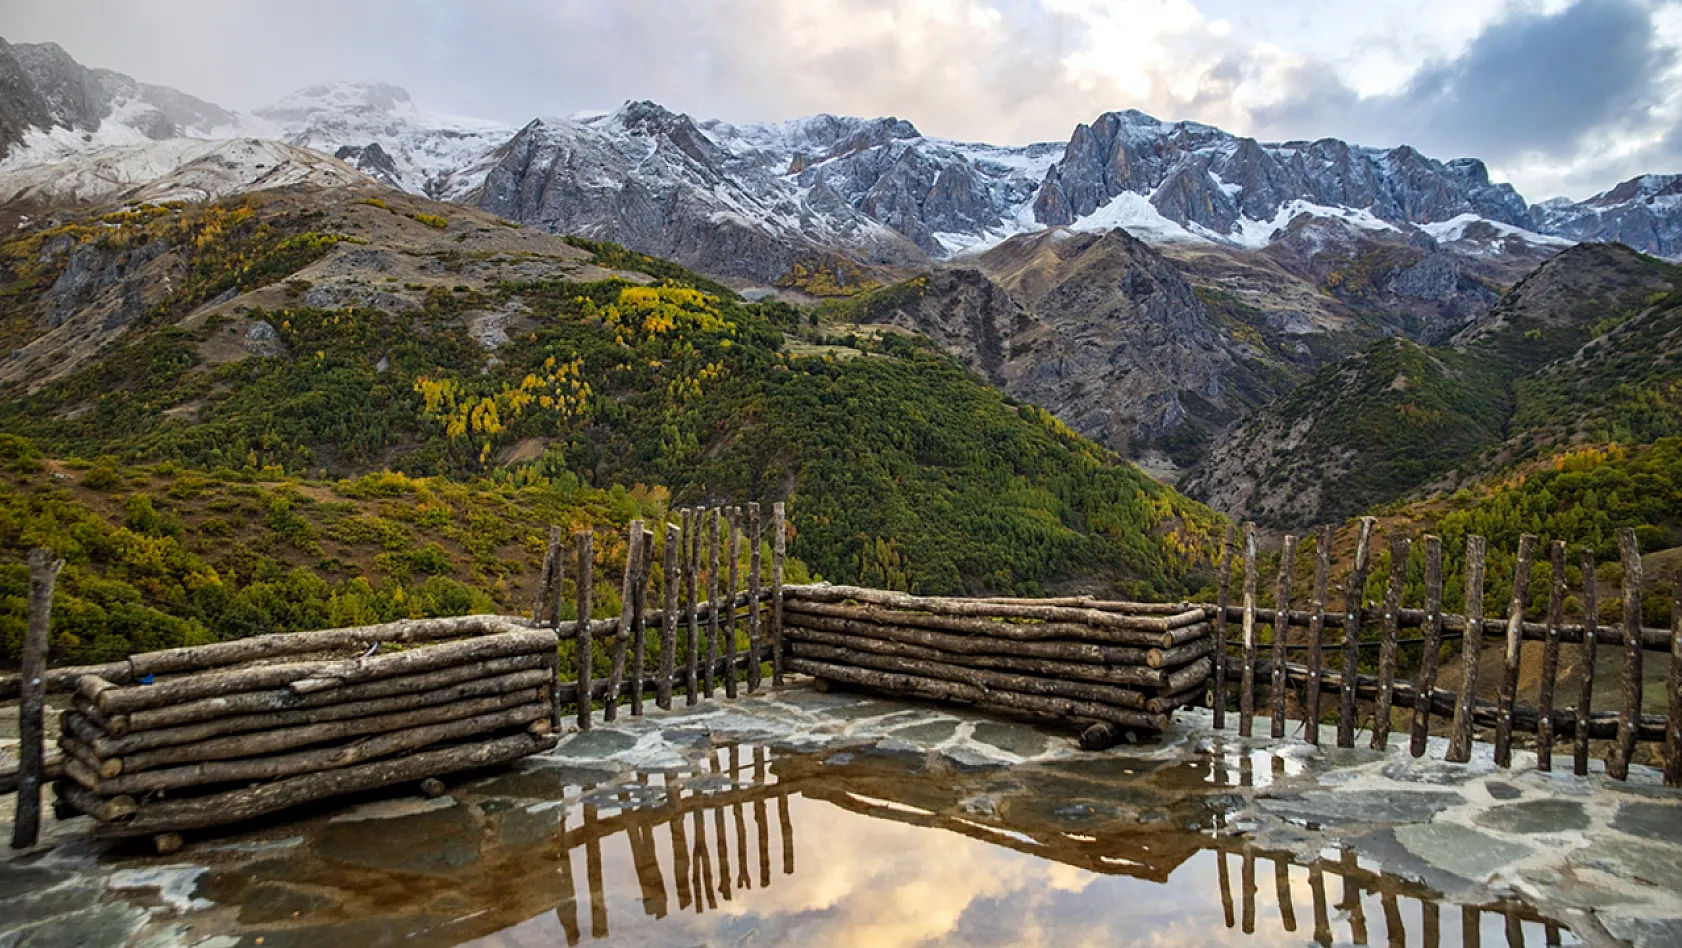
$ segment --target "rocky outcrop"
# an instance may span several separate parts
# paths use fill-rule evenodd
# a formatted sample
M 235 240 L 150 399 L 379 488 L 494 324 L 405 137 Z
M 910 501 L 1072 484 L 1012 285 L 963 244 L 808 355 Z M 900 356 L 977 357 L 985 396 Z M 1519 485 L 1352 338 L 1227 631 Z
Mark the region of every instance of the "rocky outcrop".
M 1536 230 L 1577 241 L 1616 241 L 1647 254 L 1673 259 L 1682 258 L 1682 175 L 1646 175 L 1625 181 L 1614 188 L 1575 205 L 1564 198 L 1546 202 L 1530 208 L 1531 226 Z

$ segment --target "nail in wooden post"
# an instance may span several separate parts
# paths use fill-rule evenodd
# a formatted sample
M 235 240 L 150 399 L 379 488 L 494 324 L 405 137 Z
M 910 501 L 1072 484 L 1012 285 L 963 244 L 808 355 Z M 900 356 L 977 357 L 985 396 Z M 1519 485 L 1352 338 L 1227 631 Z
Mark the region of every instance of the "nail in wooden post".
M 1506 768 L 1511 767 L 1511 744 L 1513 707 L 1516 701 L 1517 684 L 1522 654 L 1524 613 L 1534 559 L 1535 535 L 1523 534 L 1520 539 L 1507 622 L 1503 674 L 1498 690 L 1496 723 L 1494 739 L 1494 759 L 1499 767 Z
M 1672 786 L 1682 785 L 1682 570 L 1673 577 L 1671 615 L 1672 624 L 1671 661 L 1668 679 L 1668 713 L 1665 732 L 1664 771 L 1666 784 Z
M 684 616 L 687 630 L 685 678 L 686 705 L 693 706 L 699 703 L 699 677 L 698 673 L 700 646 L 697 593 L 698 589 L 697 573 L 699 545 L 704 509 L 695 507 L 687 512 L 684 526 L 685 536 L 683 577 L 686 602 Z
M 1642 623 L 1641 595 L 1643 575 L 1639 549 L 1634 529 L 1622 528 L 1618 532 L 1623 579 L 1623 617 L 1625 645 L 1625 660 L 1622 678 L 1622 693 L 1623 701 L 1618 724 L 1617 740 L 1609 759 L 1608 773 L 1614 779 L 1625 780 L 1634 754 L 1641 712 L 1643 675 Z
M 1443 584 L 1441 539 L 1429 534 L 1425 539 L 1425 604 L 1422 628 L 1423 643 L 1420 669 L 1415 687 L 1410 752 L 1414 758 L 1422 757 L 1426 749 L 1429 727 L 1431 696 L 1435 688 L 1443 631 L 1442 608 L 1442 590 Z
M 578 726 L 582 731 L 590 729 L 592 722 L 593 640 L 590 626 L 593 588 L 593 531 L 585 530 L 576 535 L 577 552 L 576 556 L 577 564 L 578 616 L 576 625 Z
M 1486 539 L 1476 535 L 1467 537 L 1464 606 L 1466 621 L 1462 649 L 1463 676 L 1452 721 L 1450 745 L 1444 758 L 1452 763 L 1469 761 L 1472 741 L 1473 714 L 1483 630 L 1483 594 Z
M 1318 745 L 1321 688 L 1323 677 L 1323 635 L 1325 615 L 1325 601 L 1329 579 L 1330 553 L 1334 535 L 1333 528 L 1328 525 L 1322 527 L 1316 542 L 1316 568 L 1312 596 L 1307 658 L 1308 674 L 1304 698 L 1305 741 Z
M 1257 596 L 1256 543 L 1253 524 L 1245 523 L 1243 539 L 1244 560 L 1243 613 L 1241 631 L 1242 661 L 1240 691 L 1240 716 L 1239 733 L 1242 738 L 1252 736 L 1254 711 L 1255 669 L 1257 658 L 1255 617 Z
M 1276 607 L 1273 635 L 1271 687 L 1271 713 L 1270 736 L 1276 740 L 1285 737 L 1286 699 L 1286 644 L 1288 639 L 1292 573 L 1296 551 L 1297 537 L 1287 535 L 1282 545 L 1280 567 L 1276 595 Z
M 786 548 L 786 531 L 785 506 L 783 502 L 777 502 L 772 505 L 772 550 L 771 635 L 773 685 L 779 688 L 783 683 L 783 591 Z
M 628 644 L 630 639 L 635 603 L 635 593 L 642 556 L 643 520 L 631 521 L 628 536 L 625 571 L 622 587 L 621 612 L 615 630 L 612 658 L 603 715 L 604 721 L 611 722 L 617 719 L 617 708 L 625 671 Z
M 706 531 L 708 539 L 708 580 L 709 600 L 706 660 L 704 671 L 704 691 L 708 699 L 713 698 L 716 682 L 716 667 L 719 654 L 720 618 L 720 547 L 724 531 L 724 508 L 712 508 L 712 524 Z
M 1214 680 L 1212 697 L 1213 725 L 1216 729 L 1224 728 L 1227 684 L 1227 613 L 1230 603 L 1230 586 L 1234 540 L 1234 526 L 1229 522 L 1225 528 L 1221 551 L 1217 611 L 1214 624 Z
M 12 846 L 19 849 L 34 846 L 39 838 L 45 743 L 44 696 L 52 598 L 57 576 L 64 563 L 49 550 L 39 548 L 31 551 L 28 558 L 29 575 L 28 614 L 20 671 L 19 766 Z
M 1575 775 L 1584 776 L 1589 773 L 1589 739 L 1588 726 L 1592 708 L 1594 669 L 1597 657 L 1599 618 L 1595 573 L 1596 565 L 1592 550 L 1584 549 L 1580 554 L 1580 570 L 1584 588 L 1582 603 L 1583 621 L 1582 669 L 1578 704 L 1575 719 L 1574 744 L 1573 750 Z
M 634 654 L 631 676 L 630 710 L 633 716 L 643 715 L 646 662 L 647 601 L 654 557 L 654 532 L 644 528 L 642 550 L 634 593 L 634 603 L 631 647 Z
M 1538 700 L 1537 763 L 1539 770 L 1551 771 L 1552 746 L 1555 739 L 1554 721 L 1555 693 L 1560 644 L 1560 627 L 1563 623 L 1563 604 L 1565 593 L 1565 561 L 1566 545 L 1563 540 L 1554 540 L 1550 549 L 1550 589 Z
M 666 526 L 666 542 L 663 561 L 663 585 L 664 597 L 661 633 L 661 651 L 656 696 L 657 706 L 663 710 L 671 710 L 673 682 L 676 672 L 675 656 L 677 640 L 679 593 L 681 577 L 679 561 L 683 539 L 681 527 L 669 522 Z
M 1403 588 L 1405 584 L 1411 542 L 1398 534 L 1391 537 L 1390 547 L 1391 563 L 1382 620 L 1382 634 L 1379 665 L 1379 685 L 1375 709 L 1374 727 L 1369 747 L 1381 750 L 1387 747 L 1390 732 L 1395 672 L 1397 658 L 1399 621 Z
M 761 551 L 762 529 L 760 506 L 757 502 L 747 504 L 749 555 L 748 585 L 749 591 L 749 606 L 747 614 L 747 628 L 749 640 L 749 665 L 747 677 L 747 690 L 751 693 L 757 691 L 761 683 L 762 644 L 761 639 Z
M 1363 517 L 1360 521 L 1354 563 L 1346 591 L 1346 611 L 1342 660 L 1343 670 L 1337 742 L 1338 747 L 1353 747 L 1356 718 L 1356 679 L 1358 671 L 1358 647 L 1363 610 L 1365 584 L 1370 566 L 1369 561 L 1371 533 L 1376 520 L 1371 517 Z
M 728 556 L 728 587 L 721 605 L 727 610 L 724 630 L 726 667 L 725 672 L 725 689 L 727 697 L 734 699 L 738 696 L 737 679 L 736 596 L 739 576 L 738 571 L 742 540 L 740 531 L 741 511 L 738 506 L 729 509 L 729 531 L 726 551 Z

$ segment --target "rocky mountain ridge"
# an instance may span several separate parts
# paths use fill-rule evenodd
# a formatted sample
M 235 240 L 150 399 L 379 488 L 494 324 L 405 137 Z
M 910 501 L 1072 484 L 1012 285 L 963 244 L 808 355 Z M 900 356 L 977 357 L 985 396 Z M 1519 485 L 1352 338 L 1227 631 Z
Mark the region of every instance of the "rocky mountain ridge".
M 1265 143 L 1194 122 L 1164 122 L 1137 111 L 1110 112 L 1076 128 L 1067 143 L 997 146 L 929 138 L 903 119 L 819 116 L 746 126 L 694 119 L 650 102 L 630 102 L 607 114 L 537 119 L 522 128 L 426 114 L 398 87 L 375 83 L 317 85 L 246 116 L 106 71 L 85 69 L 53 44 L 0 46 L 0 170 L 58 161 L 73 151 L 179 137 L 269 137 L 335 155 L 385 183 L 416 193 L 482 206 L 522 223 L 586 233 L 751 283 L 783 277 L 789 265 L 842 254 L 865 266 L 918 266 L 984 250 L 1013 235 L 1058 226 L 1097 232 L 1119 226 L 1152 243 L 1209 243 L 1259 250 L 1289 236 L 1294 221 L 1332 220 L 1401 243 L 1428 238 L 1453 245 L 1474 234 L 1472 254 L 1551 252 L 1574 241 L 1616 240 L 1664 258 L 1682 255 L 1682 178 L 1656 175 L 1633 179 L 1585 202 L 1551 201 L 1532 206 L 1472 157 L 1438 162 L 1409 147 L 1365 148 L 1334 139 Z

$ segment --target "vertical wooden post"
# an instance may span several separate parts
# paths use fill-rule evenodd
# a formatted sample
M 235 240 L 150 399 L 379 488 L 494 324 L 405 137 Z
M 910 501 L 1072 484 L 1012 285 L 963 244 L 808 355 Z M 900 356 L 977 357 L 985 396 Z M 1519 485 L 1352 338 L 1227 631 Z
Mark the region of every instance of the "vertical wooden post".
M 28 616 L 20 668 L 19 752 L 20 762 L 12 842 L 12 848 L 27 848 L 36 845 L 39 834 L 44 763 L 45 725 L 45 680 L 53 590 L 63 562 L 49 550 L 38 548 L 29 553 Z
M 1339 908 L 1347 909 L 1353 944 L 1365 945 L 1369 942 L 1364 905 L 1361 898 L 1361 886 L 1354 878 L 1350 870 L 1359 868 L 1355 853 L 1350 850 L 1343 850 L 1340 856 L 1340 862 L 1344 868 L 1344 872 L 1340 873 L 1343 897 L 1339 904 Z
M 631 678 L 630 710 L 633 717 L 643 715 L 646 662 L 646 634 L 648 589 L 650 584 L 654 557 L 654 533 L 644 527 L 641 554 L 634 593 L 634 603 L 631 634 L 631 647 L 634 653 Z
M 1554 540 L 1550 549 L 1550 589 L 1538 700 L 1538 731 L 1536 751 L 1538 769 L 1550 771 L 1555 729 L 1554 724 L 1555 692 L 1560 646 L 1560 627 L 1563 622 L 1563 605 L 1565 593 L 1565 561 L 1566 545 L 1563 540 Z
M 1618 531 L 1620 554 L 1623 576 L 1623 616 L 1625 647 L 1625 659 L 1622 677 L 1622 705 L 1618 724 L 1617 741 L 1609 758 L 1608 774 L 1615 779 L 1625 780 L 1635 751 L 1642 703 L 1643 667 L 1641 593 L 1643 576 L 1639 549 L 1634 529 L 1623 528 Z
M 1664 771 L 1665 784 L 1672 786 L 1682 785 L 1682 570 L 1674 578 L 1672 589 L 1671 616 L 1671 661 L 1668 679 L 1668 713 L 1665 730 Z
M 1440 948 L 1440 915 L 1438 902 L 1427 899 L 1420 899 L 1422 927 L 1422 948 Z
M 1282 926 L 1287 933 L 1294 933 L 1297 927 L 1294 906 L 1294 900 L 1289 873 L 1290 864 L 1285 858 L 1274 858 L 1276 899 Z
M 1320 696 L 1323 677 L 1323 652 L 1322 643 L 1325 615 L 1325 601 L 1329 579 L 1330 553 L 1334 535 L 1333 528 L 1328 525 L 1321 527 L 1316 544 L 1316 568 L 1312 596 L 1307 658 L 1308 674 L 1304 697 L 1305 741 L 1317 745 L 1319 741 Z
M 576 623 L 578 726 L 581 730 L 589 730 L 592 724 L 593 642 L 590 625 L 592 606 L 593 580 L 593 531 L 587 529 L 576 534 L 577 562 L 578 618 Z
M 629 528 L 624 579 L 622 585 L 621 610 L 615 632 L 607 691 L 604 704 L 603 719 L 607 722 L 616 721 L 617 708 L 626 666 L 627 649 L 631 633 L 638 573 L 641 569 L 643 528 L 643 520 L 632 520 Z
M 677 639 L 679 591 L 681 585 L 680 556 L 683 540 L 682 530 L 677 524 L 667 523 L 663 564 L 663 584 L 664 598 L 661 631 L 661 651 L 656 696 L 657 706 L 663 710 L 671 710 L 673 686 L 676 670 L 675 658 Z
M 1340 714 L 1337 737 L 1338 747 L 1353 747 L 1356 721 L 1356 680 L 1359 660 L 1358 649 L 1364 604 L 1364 590 L 1369 569 L 1370 541 L 1375 518 L 1363 517 L 1360 521 L 1353 567 L 1346 590 L 1346 611 L 1342 660 L 1343 671 L 1340 698 Z
M 561 570 L 560 549 L 561 532 L 559 526 L 551 526 L 545 556 L 538 579 L 531 616 L 531 625 L 535 627 L 544 627 L 547 615 L 551 610 L 549 599 L 555 574 Z
M 758 502 L 751 502 L 747 505 L 747 531 L 749 547 L 749 566 L 747 580 L 749 595 L 747 618 L 749 668 L 747 676 L 747 689 L 751 694 L 759 689 L 761 680 L 761 559 L 762 526 L 760 508 Z
M 1227 853 L 1223 850 L 1217 852 L 1217 861 L 1218 881 L 1221 892 L 1225 926 L 1230 929 L 1235 926 L 1234 902 L 1231 893 L 1230 876 L 1227 864 Z
M 1385 917 L 1385 928 L 1387 945 L 1406 946 L 1407 940 L 1404 921 L 1400 912 L 1397 894 L 1393 888 L 1383 888 L 1381 892 L 1381 907 Z M 1523 948 L 1522 941 L 1516 948 Z
M 1475 535 L 1467 538 L 1464 605 L 1466 620 L 1462 651 L 1463 677 L 1452 720 L 1450 744 L 1444 759 L 1452 762 L 1465 762 L 1469 760 L 1472 741 L 1472 728 L 1483 628 L 1483 594 L 1486 539 Z
M 1244 564 L 1243 611 L 1241 631 L 1242 661 L 1240 691 L 1240 711 L 1239 736 L 1246 737 L 1252 736 L 1254 709 L 1255 671 L 1257 658 L 1256 635 L 1256 608 L 1257 590 L 1256 545 L 1254 525 L 1246 522 L 1243 534 Z
M 1584 548 L 1580 554 L 1580 570 L 1584 588 L 1582 604 L 1583 616 L 1582 674 L 1575 723 L 1573 755 L 1575 775 L 1584 776 L 1589 773 L 1589 739 L 1588 726 L 1591 713 L 1598 637 L 1599 617 L 1597 597 L 1598 591 L 1595 575 L 1596 564 L 1592 551 Z
M 1512 587 L 1512 598 L 1509 605 L 1506 633 L 1503 674 L 1498 690 L 1496 724 L 1494 739 L 1494 757 L 1498 767 L 1507 768 L 1511 766 L 1512 718 L 1522 654 L 1522 629 L 1531 571 L 1533 567 L 1536 536 L 1524 533 L 1520 539 Z
M 1245 851 L 1241 857 L 1240 870 L 1241 896 L 1241 930 L 1246 934 L 1253 934 L 1255 930 L 1257 886 L 1255 868 L 1255 855 L 1250 851 Z
M 771 633 L 773 685 L 779 688 L 783 683 L 783 592 L 786 551 L 786 531 L 785 505 L 782 501 L 772 504 L 772 556 Z
M 1398 533 L 1390 541 L 1391 564 L 1382 617 L 1382 634 L 1379 665 L 1379 684 L 1376 702 L 1373 732 L 1369 747 L 1380 750 L 1387 748 L 1391 724 L 1394 682 L 1398 648 L 1399 616 L 1411 547 L 1410 541 Z
M 1292 575 L 1296 550 L 1297 538 L 1288 534 L 1283 541 L 1276 595 L 1276 608 L 1273 635 L 1271 683 L 1270 736 L 1276 740 L 1285 737 L 1287 640 L 1288 638 Z
M 697 571 L 700 534 L 703 523 L 704 508 L 694 508 L 689 511 L 685 526 L 686 542 L 684 552 L 685 619 L 687 634 L 685 681 L 686 705 L 693 706 L 699 703 L 699 668 L 700 642 L 697 595 L 698 589 Z
M 1421 757 L 1426 750 L 1429 727 L 1431 696 L 1435 689 L 1443 629 L 1442 608 L 1442 590 L 1443 584 L 1441 539 L 1434 535 L 1424 537 L 1425 547 L 1425 612 L 1422 628 L 1423 637 L 1421 663 L 1415 690 L 1410 750 L 1413 757 Z
M 688 842 L 683 815 L 677 808 L 679 797 L 668 781 L 668 798 L 671 811 L 668 826 L 672 850 L 675 885 L 680 910 L 690 907 L 692 898 L 699 898 L 699 892 L 693 892 L 690 883 L 692 872 L 689 860 L 691 850 Z
M 719 654 L 720 618 L 720 545 L 724 531 L 724 508 L 712 508 L 712 525 L 707 530 L 709 552 L 708 579 L 709 600 L 706 660 L 704 671 L 704 691 L 708 700 L 713 697 L 716 681 L 716 667 Z
M 1309 881 L 1314 919 L 1314 930 L 1313 939 L 1318 945 L 1331 946 L 1331 928 L 1323 872 L 1320 863 L 1317 861 L 1309 866 Z
M 1218 729 L 1225 727 L 1225 713 L 1227 673 L 1227 612 L 1230 602 L 1230 586 L 1234 529 L 1232 524 L 1228 523 L 1225 528 L 1219 568 L 1219 588 L 1217 602 L 1217 611 L 1214 624 L 1214 679 L 1212 696 L 1213 726 Z
M 591 934 L 594 939 L 607 938 L 609 934 L 607 907 L 604 893 L 602 857 L 599 837 L 588 829 L 597 823 L 597 808 L 593 805 L 585 805 L 583 819 L 585 827 L 586 872 L 591 904 Z M 633 531 L 633 536 L 640 536 L 640 531 Z M 615 699 L 610 695 L 610 701 Z
M 725 672 L 725 690 L 727 697 L 733 699 L 738 696 L 737 680 L 736 595 L 738 584 L 738 572 L 742 539 L 740 533 L 741 511 L 739 507 L 733 507 L 728 510 L 729 530 L 726 552 L 728 556 L 728 588 L 720 605 L 727 610 L 724 630 L 726 667 Z

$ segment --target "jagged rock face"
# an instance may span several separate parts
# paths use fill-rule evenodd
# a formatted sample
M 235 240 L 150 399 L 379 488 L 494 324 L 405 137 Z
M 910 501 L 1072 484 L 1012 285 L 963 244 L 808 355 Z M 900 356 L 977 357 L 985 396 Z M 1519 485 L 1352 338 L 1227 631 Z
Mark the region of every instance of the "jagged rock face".
M 1544 232 L 1579 241 L 1617 241 L 1647 254 L 1674 259 L 1682 256 L 1682 175 L 1647 175 L 1626 181 L 1614 188 L 1578 204 L 1559 199 L 1534 206 L 1531 210 L 1532 226 Z
M 1046 225 L 1071 225 L 1119 195 L 1130 192 L 1145 195 L 1164 217 L 1182 225 L 1196 225 L 1216 235 L 1236 235 L 1243 220 L 1269 221 L 1295 199 L 1323 206 L 1365 209 L 1381 221 L 1415 223 L 1445 221 L 1465 212 L 1516 225 L 1527 223 L 1526 204 L 1509 185 L 1491 185 L 1484 164 L 1472 158 L 1438 163 L 1405 146 L 1387 151 L 1354 147 L 1337 140 L 1264 144 L 1194 122 L 1164 123 L 1136 111 L 1101 115 L 1092 125 L 1077 126 L 1061 160 L 1049 170 L 1034 203 L 1034 219 Z
M 822 255 L 828 247 L 847 246 L 865 263 L 895 266 L 925 264 L 927 257 L 898 233 L 836 199 L 820 197 L 832 213 L 820 216 L 801 208 L 796 184 L 764 168 L 764 156 L 725 148 L 686 117 L 642 101 L 589 123 L 534 121 L 492 156 L 473 202 L 494 213 L 560 233 L 575 233 L 615 242 L 729 278 L 768 282 L 787 272 L 795 261 Z
M 162 140 L 205 131 L 234 123 L 234 115 L 206 102 L 165 87 L 139 83 L 124 74 L 81 66 L 56 44 L 10 44 L 0 38 L 0 158 L 5 158 L 32 133 L 40 134 L 55 129 L 76 132 L 99 132 L 106 120 L 119 110 L 123 112 L 122 133 L 106 144 L 124 140 Z

